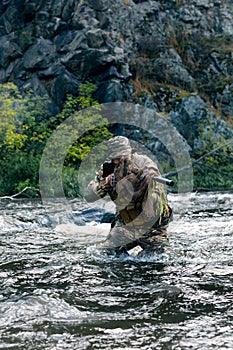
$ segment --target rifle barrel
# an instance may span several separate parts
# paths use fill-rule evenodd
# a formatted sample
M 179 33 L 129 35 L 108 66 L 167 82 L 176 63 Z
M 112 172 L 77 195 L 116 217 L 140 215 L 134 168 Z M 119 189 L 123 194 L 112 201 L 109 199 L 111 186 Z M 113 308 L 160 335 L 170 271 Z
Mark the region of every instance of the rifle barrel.
M 169 186 L 174 186 L 174 181 L 172 180 L 166 179 L 168 178 L 158 177 L 153 178 L 156 180 L 154 181 L 156 181 Z

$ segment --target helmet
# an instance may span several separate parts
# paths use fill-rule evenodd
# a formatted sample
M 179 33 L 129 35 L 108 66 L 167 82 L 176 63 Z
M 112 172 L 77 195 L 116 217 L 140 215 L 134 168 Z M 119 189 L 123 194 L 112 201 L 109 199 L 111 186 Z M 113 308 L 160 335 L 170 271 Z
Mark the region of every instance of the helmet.
M 114 137 L 108 141 L 108 158 L 111 159 L 117 158 L 123 156 L 129 155 L 130 154 L 132 149 L 131 148 L 128 138 L 121 136 L 117 136 L 115 137 Z

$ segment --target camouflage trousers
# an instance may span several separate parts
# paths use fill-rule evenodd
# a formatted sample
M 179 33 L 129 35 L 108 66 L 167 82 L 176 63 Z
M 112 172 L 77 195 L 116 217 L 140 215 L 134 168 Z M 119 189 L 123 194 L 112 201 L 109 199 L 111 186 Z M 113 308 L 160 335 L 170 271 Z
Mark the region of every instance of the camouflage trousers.
M 113 226 L 109 234 L 105 243 L 105 247 L 108 249 L 112 249 L 118 252 L 125 252 L 137 246 L 141 247 L 145 253 L 151 253 L 153 252 L 158 253 L 162 253 L 165 247 L 170 245 L 167 236 L 167 225 L 155 225 L 145 231 L 145 227 L 131 227 L 133 226 L 123 224 L 121 220 L 117 220 Z
M 127 244 L 126 243 L 125 249 L 128 250 L 132 249 L 137 246 L 140 246 L 146 253 L 150 253 L 154 252 L 156 253 L 160 253 L 164 252 L 164 248 L 168 246 L 169 246 L 169 241 L 167 237 L 167 226 L 160 226 L 156 228 L 151 228 L 149 232 L 145 233 L 143 237 L 139 238 L 134 241 Z

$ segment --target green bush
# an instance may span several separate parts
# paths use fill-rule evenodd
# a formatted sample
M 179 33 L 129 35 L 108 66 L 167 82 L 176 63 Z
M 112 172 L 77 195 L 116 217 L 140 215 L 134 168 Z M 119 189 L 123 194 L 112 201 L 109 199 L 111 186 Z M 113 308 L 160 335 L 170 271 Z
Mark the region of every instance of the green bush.
M 194 166 L 194 189 L 201 190 L 233 190 L 233 158 L 232 145 L 228 145 L 218 150 L 211 155 L 205 158 Z M 219 143 L 212 145 L 212 149 L 216 148 L 221 145 Z M 226 143 L 226 139 L 224 143 L 222 144 Z
M 77 196 L 78 192 L 77 177 L 78 169 L 82 161 L 93 147 L 97 144 L 111 137 L 112 134 L 108 131 L 107 121 L 104 120 L 99 112 L 99 107 L 97 102 L 92 99 L 92 95 L 96 88 L 94 84 L 87 83 L 80 86 L 78 97 L 67 95 L 67 100 L 62 111 L 57 115 L 52 115 L 48 108 L 50 101 L 48 96 L 35 96 L 31 92 L 24 96 L 21 95 L 17 87 L 11 83 L 0 85 L 0 195 L 11 195 L 20 191 L 27 186 L 38 187 L 39 179 L 39 170 L 41 157 L 49 138 L 64 120 L 68 118 L 73 118 L 78 125 L 79 130 L 88 130 L 87 125 L 97 125 L 101 120 L 101 125 L 83 134 L 78 140 L 71 144 L 65 159 L 63 175 L 65 193 L 69 196 Z M 65 132 L 72 134 L 73 130 L 73 125 L 66 125 Z M 63 146 L 59 144 L 60 140 L 58 140 L 58 148 Z M 81 113 L 84 108 L 85 112 Z

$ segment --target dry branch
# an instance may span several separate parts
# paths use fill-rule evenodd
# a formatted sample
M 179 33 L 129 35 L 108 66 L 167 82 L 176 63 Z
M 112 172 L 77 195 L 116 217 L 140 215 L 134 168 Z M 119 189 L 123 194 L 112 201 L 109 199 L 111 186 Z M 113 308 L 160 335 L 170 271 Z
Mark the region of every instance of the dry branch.
M 26 186 L 28 187 L 26 187 L 21 191 L 11 196 L 6 196 L 0 197 L 0 199 L 6 199 L 15 200 L 13 199 L 19 196 L 23 193 L 27 191 L 28 190 L 32 190 L 38 192 L 40 195 L 40 190 L 34 187 Z

